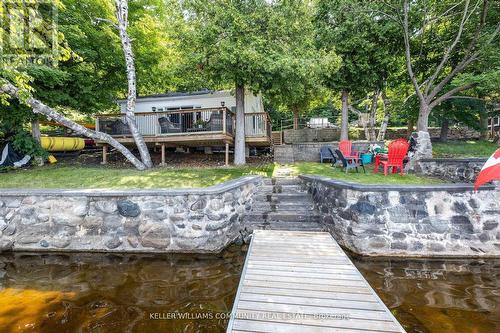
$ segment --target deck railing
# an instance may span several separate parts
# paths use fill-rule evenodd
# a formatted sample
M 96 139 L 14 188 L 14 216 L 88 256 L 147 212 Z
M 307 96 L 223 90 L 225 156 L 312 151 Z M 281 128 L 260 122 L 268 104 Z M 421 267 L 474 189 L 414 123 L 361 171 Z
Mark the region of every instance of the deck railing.
M 266 137 L 271 138 L 272 127 L 269 118 L 268 114 L 264 112 L 260 112 L 256 113 L 245 113 L 245 136 L 250 137 Z
M 140 133 L 145 136 L 160 136 L 185 135 L 197 133 L 220 133 L 234 135 L 234 115 L 232 111 L 224 107 L 222 108 L 210 108 L 168 111 L 162 112 L 147 112 L 135 113 L 135 120 Z M 115 136 L 130 136 L 130 132 L 124 114 L 112 115 L 98 115 L 96 118 L 96 130 L 102 132 Z

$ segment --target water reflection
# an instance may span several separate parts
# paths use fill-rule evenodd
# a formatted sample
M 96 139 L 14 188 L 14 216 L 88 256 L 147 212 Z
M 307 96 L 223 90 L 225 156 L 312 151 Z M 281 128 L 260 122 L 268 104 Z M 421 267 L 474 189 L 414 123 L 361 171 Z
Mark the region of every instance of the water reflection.
M 500 259 L 474 260 L 455 259 L 437 260 L 402 260 L 352 257 L 354 263 L 383 300 L 409 332 L 463 332 L 471 333 L 488 332 L 500 332 Z
M 176 311 L 180 313 L 221 313 L 230 312 L 243 264 L 244 254 L 239 248 L 232 248 L 219 255 L 117 255 L 95 254 L 0 254 L 0 332 L 184 332 L 224 332 L 227 323 L 223 320 L 165 319 L 164 314 Z M 159 314 L 159 319 L 152 319 L 151 314 Z

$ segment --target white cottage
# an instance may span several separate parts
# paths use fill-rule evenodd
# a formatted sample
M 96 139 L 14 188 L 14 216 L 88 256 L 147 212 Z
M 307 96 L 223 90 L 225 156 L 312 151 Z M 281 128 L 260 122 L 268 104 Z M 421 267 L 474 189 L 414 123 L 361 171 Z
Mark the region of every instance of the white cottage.
M 162 146 L 162 158 L 166 147 L 203 147 L 226 146 L 226 162 L 228 158 L 229 147 L 234 144 L 235 115 L 236 103 L 235 96 L 229 91 L 219 91 L 204 90 L 193 92 L 180 92 L 138 97 L 136 102 L 135 119 L 139 129 L 148 144 Z M 271 125 L 268 116 L 263 107 L 262 96 L 247 92 L 245 96 L 245 128 L 246 142 L 249 147 L 256 146 L 269 146 L 271 142 Z M 124 116 L 126 108 L 126 100 L 117 100 L 121 110 L 121 115 L 98 115 L 96 121 L 96 129 L 114 136 L 120 142 L 127 144 L 133 143 L 128 127 L 124 121 Z

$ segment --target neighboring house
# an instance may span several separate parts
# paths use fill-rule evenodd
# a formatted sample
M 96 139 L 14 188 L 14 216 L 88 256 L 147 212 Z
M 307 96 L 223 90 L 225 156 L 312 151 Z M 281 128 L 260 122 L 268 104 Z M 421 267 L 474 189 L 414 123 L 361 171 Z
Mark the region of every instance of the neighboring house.
M 165 147 L 202 147 L 225 146 L 227 158 L 229 147 L 234 144 L 234 136 L 236 103 L 235 96 L 229 91 L 217 91 L 203 90 L 195 92 L 180 92 L 138 97 L 136 101 L 135 118 L 139 130 L 144 136 L 146 143 L 152 146 L 162 146 L 162 156 L 164 156 Z M 269 146 L 271 142 L 271 126 L 268 115 L 264 110 L 261 95 L 254 95 L 248 92 L 245 96 L 245 128 L 246 142 L 248 146 Z M 122 115 L 98 115 L 96 119 L 96 129 L 114 136 L 118 141 L 126 144 L 134 143 L 124 119 L 124 115 L 126 108 L 126 100 L 118 100 Z

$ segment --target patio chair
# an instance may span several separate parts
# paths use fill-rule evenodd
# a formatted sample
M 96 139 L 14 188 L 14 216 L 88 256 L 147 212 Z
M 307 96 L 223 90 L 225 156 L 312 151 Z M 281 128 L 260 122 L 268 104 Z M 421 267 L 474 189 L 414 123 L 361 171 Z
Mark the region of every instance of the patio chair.
M 111 131 L 111 135 L 129 135 L 131 134 L 130 129 L 128 125 L 124 120 L 120 119 L 115 119 L 110 125 Z
M 216 113 L 212 113 L 208 122 L 207 125 L 206 125 L 209 131 L 222 131 L 223 129 L 223 115 L 221 114 Z
M 320 163 L 323 163 L 324 160 L 328 160 L 333 162 L 333 161 L 335 158 L 330 146 L 325 145 L 320 147 Z
M 331 155 L 331 159 L 332 167 L 334 167 L 340 163 L 342 162 L 336 157 L 334 152 L 333 151 L 333 150 L 329 147 L 327 148 L 329 152 Z
M 352 158 L 353 159 L 358 159 L 359 157 L 359 152 L 357 151 L 353 151 L 352 148 L 352 141 L 348 140 L 341 140 L 339 143 L 339 149 L 342 153 L 345 158 L 348 159 Z
M 380 164 L 384 166 L 384 175 L 387 176 L 389 166 L 393 168 L 393 173 L 396 173 L 398 167 L 400 170 L 400 174 L 404 176 L 404 161 L 409 149 L 409 143 L 405 140 L 399 139 L 395 140 L 388 145 L 388 149 L 387 160 L 379 160 L 375 166 L 374 173 L 378 173 L 378 168 Z
M 171 122 L 169 118 L 167 117 L 159 117 L 158 120 L 160 127 L 160 133 L 164 134 L 173 133 L 181 133 L 182 131 L 180 124 L 175 123 Z
M 358 167 L 362 167 L 365 174 L 367 172 L 366 171 L 363 164 L 361 159 L 357 158 L 351 158 L 347 159 L 339 149 L 334 150 L 336 151 L 337 156 L 341 163 L 344 170 L 347 174 L 348 170 L 355 169 L 357 173 L 358 171 Z

